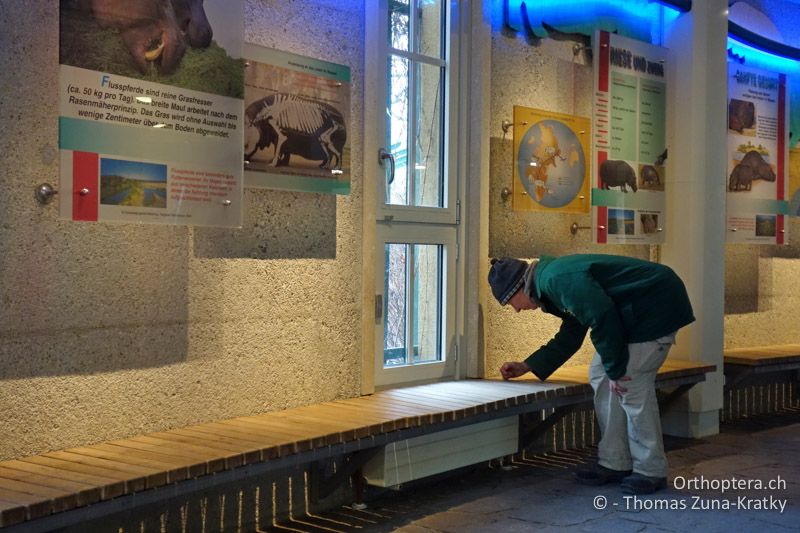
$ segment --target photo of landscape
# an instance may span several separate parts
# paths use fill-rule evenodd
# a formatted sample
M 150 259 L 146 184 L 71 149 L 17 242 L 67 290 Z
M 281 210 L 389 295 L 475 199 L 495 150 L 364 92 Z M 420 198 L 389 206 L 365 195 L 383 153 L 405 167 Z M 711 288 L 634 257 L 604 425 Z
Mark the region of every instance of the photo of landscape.
M 634 211 L 625 209 L 608 209 L 608 235 L 634 235 L 635 231 L 634 218 Z
M 100 200 L 102 204 L 143 207 L 167 208 L 167 166 L 163 164 L 147 163 L 106 158 L 102 158 L 100 164 Z

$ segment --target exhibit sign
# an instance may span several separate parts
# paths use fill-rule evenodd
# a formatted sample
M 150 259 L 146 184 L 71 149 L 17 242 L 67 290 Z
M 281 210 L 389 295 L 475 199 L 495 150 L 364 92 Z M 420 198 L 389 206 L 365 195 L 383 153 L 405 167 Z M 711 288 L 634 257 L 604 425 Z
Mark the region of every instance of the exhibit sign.
M 787 199 L 788 141 L 787 135 L 788 111 L 786 75 L 749 67 L 732 61 L 728 66 L 728 116 L 726 194 L 727 243 L 786 244 L 786 216 L 790 211 Z
M 350 190 L 350 145 L 348 141 L 351 79 L 349 67 L 254 45 L 244 44 L 247 63 L 245 75 L 244 150 L 245 185 L 249 187 L 341 194 L 348 194 Z
M 593 104 L 594 125 L 593 138 L 594 159 L 592 197 L 594 242 L 602 244 L 655 244 L 664 242 L 665 212 L 665 188 L 668 181 L 666 134 L 667 49 L 599 30 L 595 35 L 594 99 Z
M 788 196 L 789 202 L 789 216 L 800 217 L 800 148 L 790 149 L 789 162 L 790 160 L 789 180 L 789 192 Z
M 514 151 L 512 197 L 512 209 L 517 210 L 538 210 L 577 213 L 587 213 L 590 207 L 589 196 L 589 159 L 591 124 L 590 119 L 518 106 L 513 107 L 513 134 Z
M 172 3 L 167 11 L 159 11 L 148 2 L 112 1 L 78 3 L 62 0 L 60 9 L 59 134 L 60 162 L 60 209 L 62 217 L 73 220 L 239 227 L 242 221 L 242 129 L 244 64 L 242 59 L 243 1 L 211 0 L 190 10 L 188 3 Z

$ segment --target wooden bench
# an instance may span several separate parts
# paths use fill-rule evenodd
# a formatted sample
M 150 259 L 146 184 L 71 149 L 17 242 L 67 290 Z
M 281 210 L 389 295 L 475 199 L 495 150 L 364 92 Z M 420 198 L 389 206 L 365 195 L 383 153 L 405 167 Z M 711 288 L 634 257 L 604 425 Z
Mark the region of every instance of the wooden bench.
M 788 344 L 724 350 L 724 364 L 726 408 L 724 413 L 727 417 L 736 418 L 779 410 L 787 405 L 796 404 L 800 399 L 800 344 Z M 764 392 L 764 387 L 774 386 L 778 381 L 789 384 L 788 390 Z M 753 392 L 748 397 L 740 398 L 748 388 Z M 755 389 L 762 387 L 760 393 Z M 762 397 L 768 396 L 768 402 Z
M 730 390 L 753 376 L 778 372 L 793 371 L 800 371 L 800 344 L 788 344 L 786 345 L 777 345 L 725 350 L 724 355 L 725 391 Z
M 554 408 L 564 408 L 587 401 L 592 395 L 586 367 L 572 367 L 560 370 L 549 383 L 532 380 L 461 380 L 385 391 L 368 396 L 202 424 L 0 462 L 0 526 L 22 531 L 46 531 L 75 525 L 278 470 L 342 456 L 342 466 L 332 477 L 316 479 L 322 496 L 340 484 L 387 444 L 480 422 Z M 669 361 L 659 373 L 658 386 L 683 390 L 703 380 L 713 366 Z
M 556 409 L 540 422 L 524 429 L 520 436 L 520 449 L 525 449 L 531 446 L 543 433 L 551 428 L 568 415 L 584 407 L 593 400 L 593 391 L 589 383 L 589 364 L 561 367 L 551 375 L 547 382 L 565 384 L 573 386 L 581 386 L 582 399 L 564 403 Z M 716 366 L 686 361 L 667 359 L 660 368 L 656 380 L 656 388 L 659 393 L 659 404 L 662 413 L 696 384 L 705 380 L 705 374 L 716 370 Z M 536 380 L 535 376 L 525 378 Z

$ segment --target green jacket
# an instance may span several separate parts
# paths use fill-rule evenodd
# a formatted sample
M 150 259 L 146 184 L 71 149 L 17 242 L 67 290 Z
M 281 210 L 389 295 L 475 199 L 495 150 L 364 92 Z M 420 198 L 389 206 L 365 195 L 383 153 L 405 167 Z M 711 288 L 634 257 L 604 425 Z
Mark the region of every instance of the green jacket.
M 532 287 L 525 286 L 543 311 L 562 318 L 561 327 L 553 339 L 533 353 L 525 361 L 535 375 L 544 380 L 580 349 L 588 329 L 594 346 L 599 354 L 608 377 L 615 380 L 625 376 L 629 357 L 627 344 L 651 341 L 670 334 L 695 320 L 685 286 L 679 277 L 667 266 L 629 257 L 596 254 L 592 255 L 571 255 L 558 258 L 544 256 L 535 267 Z

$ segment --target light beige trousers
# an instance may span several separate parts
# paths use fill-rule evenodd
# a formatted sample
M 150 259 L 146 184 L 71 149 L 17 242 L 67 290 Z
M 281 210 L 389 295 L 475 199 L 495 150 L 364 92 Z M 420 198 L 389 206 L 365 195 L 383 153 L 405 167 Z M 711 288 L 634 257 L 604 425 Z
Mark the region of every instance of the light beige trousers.
M 594 390 L 594 405 L 601 432 L 601 439 L 598 445 L 598 461 L 600 465 L 616 470 L 630 470 L 651 477 L 666 477 L 668 467 L 663 445 L 660 417 L 655 387 L 655 379 L 659 368 L 666 358 L 674 339 L 674 334 L 649 342 L 628 344 L 629 360 L 626 375 L 632 380 L 618 382 L 628 391 L 619 396 L 609 389 L 609 379 L 604 370 L 600 356 L 596 352 L 590 367 L 590 382 Z

